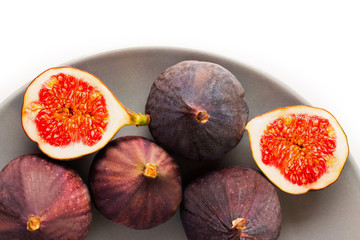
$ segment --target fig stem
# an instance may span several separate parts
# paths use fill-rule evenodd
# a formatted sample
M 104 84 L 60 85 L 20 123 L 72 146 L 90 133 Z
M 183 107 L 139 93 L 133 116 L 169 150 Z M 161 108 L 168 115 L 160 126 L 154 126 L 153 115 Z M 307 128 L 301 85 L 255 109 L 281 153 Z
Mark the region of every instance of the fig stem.
M 244 218 L 238 218 L 232 221 L 232 228 L 235 228 L 239 230 L 243 230 L 245 228 L 246 224 L 246 219 Z
M 149 125 L 150 121 L 150 115 L 146 114 L 137 113 L 129 109 L 126 109 L 126 110 L 130 117 L 130 123 L 128 123 L 128 125 L 145 126 Z
M 33 215 L 30 215 L 27 223 L 27 230 L 32 231 L 38 230 L 40 228 L 40 224 L 41 222 L 40 218 Z
M 210 115 L 206 113 L 208 112 L 205 110 L 201 110 L 197 112 L 196 115 L 196 119 L 197 121 L 202 123 L 206 123 L 210 117 Z
M 151 178 L 156 178 L 158 174 L 157 171 L 157 166 L 155 164 L 151 163 L 147 163 L 145 166 L 144 172 L 144 176 Z

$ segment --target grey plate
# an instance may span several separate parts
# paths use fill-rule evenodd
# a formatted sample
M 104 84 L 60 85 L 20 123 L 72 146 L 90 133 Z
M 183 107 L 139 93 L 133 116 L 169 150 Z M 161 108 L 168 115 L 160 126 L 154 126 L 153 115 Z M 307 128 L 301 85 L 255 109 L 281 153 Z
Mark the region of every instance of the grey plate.
M 91 72 L 102 80 L 113 92 L 125 106 L 137 112 L 144 112 L 144 108 L 151 84 L 161 72 L 171 65 L 183 60 L 200 60 L 218 63 L 232 72 L 241 81 L 246 92 L 246 97 L 250 111 L 250 118 L 276 108 L 289 105 L 306 104 L 304 100 L 296 94 L 272 79 L 250 68 L 232 60 L 211 54 L 189 50 L 168 48 L 138 48 L 115 51 L 89 57 L 66 64 Z M 350 156 L 338 181 L 326 189 L 296 196 L 278 191 L 282 207 L 283 223 L 280 239 L 328 239 L 359 239 L 360 219 L 360 178 L 353 158 Z M 0 168 L 2 168 L 15 157 L 26 154 L 39 152 L 37 145 L 28 139 L 21 126 L 21 117 L 22 97 L 26 87 L 23 87 L 0 105 L 0 151 L 1 155 Z M 153 229 L 140 231 L 129 229 L 109 221 L 100 215 L 97 210 L 93 209 L 93 220 L 87 240 L 108 239 L 134 239 L 138 240 L 159 239 L 186 239 L 181 222 L 179 212 L 169 221 Z M 246 165 L 257 168 L 252 158 L 247 133 L 243 138 L 239 145 L 222 159 L 208 163 L 192 163 L 183 159 L 177 158 L 185 184 L 202 172 L 230 165 Z M 88 170 L 95 154 L 65 163 L 75 169 L 87 182 Z M 151 138 L 147 127 L 136 128 L 131 125 L 120 130 L 116 137 L 124 135 L 140 135 Z

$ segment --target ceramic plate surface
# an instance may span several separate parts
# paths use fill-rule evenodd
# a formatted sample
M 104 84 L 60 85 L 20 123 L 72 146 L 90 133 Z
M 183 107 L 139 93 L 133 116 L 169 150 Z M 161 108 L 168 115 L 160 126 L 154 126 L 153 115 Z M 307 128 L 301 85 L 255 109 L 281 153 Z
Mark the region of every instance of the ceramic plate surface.
M 144 112 L 145 104 L 151 85 L 158 75 L 168 67 L 182 60 L 197 60 L 208 61 L 220 64 L 232 72 L 242 84 L 246 93 L 246 98 L 250 111 L 249 119 L 279 107 L 308 103 L 278 82 L 255 70 L 230 59 L 207 53 L 183 49 L 165 48 L 135 48 L 108 52 L 74 61 L 66 64 L 88 71 L 102 80 L 125 106 L 137 112 Z M 359 239 L 360 219 L 360 177 L 353 159 L 350 155 L 348 160 L 337 182 L 322 191 L 313 191 L 303 195 L 291 195 L 278 191 L 282 208 L 283 222 L 280 239 L 284 240 L 325 239 L 329 240 L 350 239 Z M 0 105 L 0 170 L 13 159 L 21 155 L 39 152 L 37 145 L 26 136 L 21 125 L 21 114 L 22 100 L 25 86 L 13 94 Z M 172 219 L 164 224 L 150 230 L 133 230 L 111 222 L 100 215 L 98 211 L 93 208 L 93 220 L 90 231 L 86 239 L 91 240 L 107 239 L 146 240 L 150 239 L 173 240 L 182 240 L 186 239 L 178 211 Z M 247 133 L 245 133 L 239 145 L 220 160 L 206 163 L 193 163 L 183 159 L 177 158 L 185 184 L 203 172 L 231 165 L 246 165 L 257 169 L 252 157 Z M 75 169 L 87 182 L 88 172 L 94 154 L 82 158 L 64 163 Z M 147 127 L 140 127 L 128 126 L 121 129 L 115 137 L 126 135 L 140 135 L 152 139 Z

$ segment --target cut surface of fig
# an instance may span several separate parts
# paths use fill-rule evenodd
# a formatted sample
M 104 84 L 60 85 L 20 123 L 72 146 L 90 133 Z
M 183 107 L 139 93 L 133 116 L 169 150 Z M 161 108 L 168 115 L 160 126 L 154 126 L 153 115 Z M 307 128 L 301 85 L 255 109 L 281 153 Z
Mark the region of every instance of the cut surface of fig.
M 330 113 L 323 109 L 302 105 L 277 109 L 256 117 L 248 122 L 246 128 L 249 133 L 249 135 L 253 156 L 258 166 L 271 181 L 281 189 L 286 192 L 296 194 L 301 194 L 313 189 L 314 190 L 321 189 L 326 187 L 337 180 L 342 170 L 347 158 L 349 150 L 346 136 L 338 122 Z
M 25 93 L 22 114 L 22 124 L 26 133 L 33 141 L 37 142 L 42 151 L 53 158 L 60 159 L 71 159 L 94 152 L 104 146 L 115 134 L 122 126 L 131 124 L 140 125 L 147 125 L 149 120 L 147 116 L 135 113 L 125 108 L 102 82 L 92 74 L 72 67 L 62 67 L 58 68 L 51 68 L 39 75 L 28 87 Z
M 161 148 L 153 142 L 145 138 L 137 136 L 126 136 L 113 140 L 95 156 L 89 175 L 90 187 L 95 207 L 107 218 L 112 221 L 134 229 L 149 229 L 159 225 L 170 219 L 176 212 L 180 204 L 182 197 L 182 193 L 181 178 L 178 166 L 173 158 Z
M 51 162 L 45 158 L 39 155 L 25 155 L 12 160 L 0 173 L 0 240 L 21 239 L 46 240 L 50 239 L 69 240 L 76 240 L 85 239 L 90 227 L 92 217 L 90 195 L 86 186 L 78 174 L 73 171 Z
M 225 240 L 254 239 L 273 240 L 278 238 L 280 234 L 282 221 L 281 208 L 277 194 L 273 185 L 257 171 L 248 167 L 242 166 L 232 166 L 212 172 L 195 180 L 186 187 L 183 201 L 181 205 L 181 217 L 186 234 L 189 240 L 216 240 L 221 239 Z
M 150 131 L 155 140 L 163 147 L 170 152 L 187 159 L 196 160 L 211 160 L 219 158 L 231 150 L 238 144 L 242 137 L 248 117 L 248 107 L 244 97 L 245 93 L 241 84 L 232 73 L 220 65 L 213 63 L 189 60 L 178 63 L 166 69 L 154 82 L 152 86 L 146 103 L 145 112 L 151 116 L 151 122 L 149 126 Z

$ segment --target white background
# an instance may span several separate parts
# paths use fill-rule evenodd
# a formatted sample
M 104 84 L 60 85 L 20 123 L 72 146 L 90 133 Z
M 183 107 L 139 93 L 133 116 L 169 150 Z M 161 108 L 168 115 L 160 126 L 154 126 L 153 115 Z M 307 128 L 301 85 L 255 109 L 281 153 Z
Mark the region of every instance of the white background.
M 299 1 L 279 0 L 225 1 L 196 0 L 166 1 L 105 1 L 78 1 L 74 0 L 52 1 L 12 1 L 0 4 L 0 104 L 17 89 L 30 81 L 44 70 L 78 58 L 110 50 L 143 46 L 164 46 L 188 48 L 219 54 L 249 65 L 281 81 L 306 99 L 312 105 L 327 109 L 338 119 L 348 136 L 351 153 L 360 166 L 360 90 L 358 82 L 360 78 L 360 8 L 355 1 L 341 0 L 337 1 L 325 0 Z

